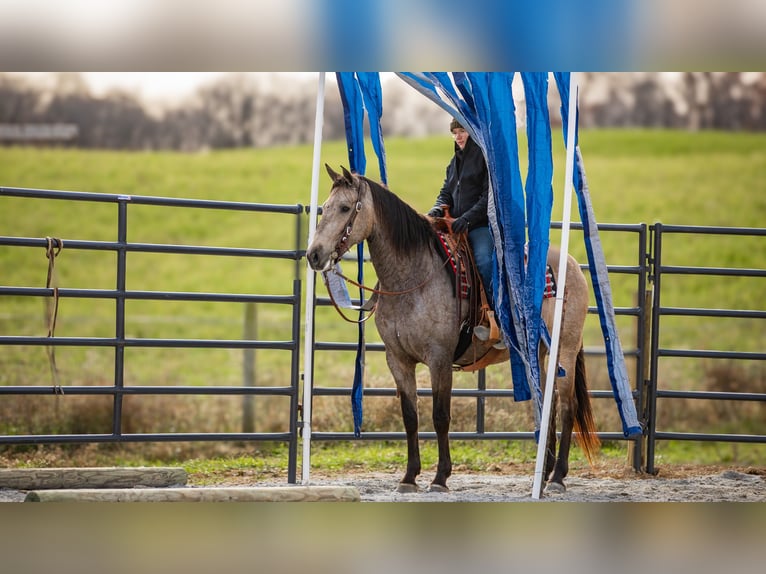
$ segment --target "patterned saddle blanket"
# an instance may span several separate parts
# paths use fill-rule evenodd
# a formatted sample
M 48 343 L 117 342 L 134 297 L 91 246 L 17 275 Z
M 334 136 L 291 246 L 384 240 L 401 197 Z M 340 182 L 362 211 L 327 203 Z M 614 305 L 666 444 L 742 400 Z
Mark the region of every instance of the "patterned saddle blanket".
M 447 267 L 457 293 L 459 281 L 459 291 L 461 299 L 468 299 L 472 284 L 478 280 L 470 278 L 478 277 L 477 271 L 473 268 L 474 264 L 473 259 L 467 252 L 468 247 L 458 245 L 452 237 L 440 231 L 436 231 L 443 249 L 443 254 L 445 258 L 445 267 Z M 555 298 L 557 292 L 556 281 L 551 265 L 547 265 L 545 283 L 543 294 L 543 299 Z
M 437 231 L 445 259 L 445 265 L 452 280 L 456 293 L 459 292 L 461 299 L 468 299 L 471 292 L 472 283 L 471 278 L 474 272 L 471 268 L 473 262 L 471 257 L 466 253 L 468 248 L 466 244 L 460 245 L 450 236 L 440 231 Z

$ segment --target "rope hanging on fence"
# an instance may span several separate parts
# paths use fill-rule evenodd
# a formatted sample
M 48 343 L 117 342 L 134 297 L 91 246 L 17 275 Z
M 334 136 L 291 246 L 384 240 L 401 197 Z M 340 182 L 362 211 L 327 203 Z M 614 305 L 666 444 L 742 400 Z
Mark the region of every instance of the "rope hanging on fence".
M 48 261 L 46 288 L 53 290 L 52 298 L 45 299 L 45 318 L 48 328 L 47 336 L 51 338 L 55 336 L 55 331 L 57 319 L 59 299 L 59 295 L 58 284 L 55 267 L 55 259 L 63 249 L 63 240 L 46 236 L 46 257 Z M 49 361 L 53 383 L 54 393 L 64 395 L 59 379 L 55 356 L 55 347 L 50 345 L 46 345 L 46 351 Z

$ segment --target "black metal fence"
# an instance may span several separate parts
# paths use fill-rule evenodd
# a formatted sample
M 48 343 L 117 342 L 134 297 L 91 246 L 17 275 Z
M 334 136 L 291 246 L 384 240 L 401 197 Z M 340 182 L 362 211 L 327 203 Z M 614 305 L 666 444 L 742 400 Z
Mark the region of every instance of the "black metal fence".
M 635 338 L 624 351 L 625 355 L 635 357 L 635 380 L 639 382 L 633 396 L 639 401 L 644 394 L 643 389 L 647 357 L 643 351 L 648 317 L 646 298 L 647 226 L 643 224 L 604 224 L 599 226 L 600 231 L 612 234 L 626 234 L 630 242 L 636 245 L 633 261 L 627 265 L 608 265 L 608 273 L 627 275 L 634 283 L 636 305 L 615 306 L 615 315 L 635 318 Z M 505 388 L 488 388 L 485 370 L 477 372 L 474 388 L 453 388 L 452 397 L 476 399 L 476 430 L 449 433 L 451 438 L 465 440 L 534 440 L 536 434 L 532 431 L 486 431 L 486 410 L 488 402 L 499 399 L 513 399 L 513 388 L 509 385 Z M 328 386 L 325 381 L 315 381 L 313 395 L 318 397 L 333 396 L 351 396 L 351 386 Z M 315 351 L 356 351 L 358 343 L 316 340 L 314 344 Z M 313 431 L 312 440 L 334 441 L 355 439 L 352 431 Z M 405 432 L 372 432 L 362 432 L 358 440 L 405 440 Z M 388 388 L 364 388 L 364 397 L 394 397 L 397 390 L 392 386 Z M 599 432 L 601 440 L 625 440 L 622 432 Z M 590 395 L 598 399 L 614 400 L 612 392 L 605 390 L 593 390 Z M 605 356 L 604 346 L 586 348 L 586 355 Z M 365 343 L 366 351 L 378 352 L 384 350 L 382 343 Z M 418 396 L 431 397 L 433 392 L 428 388 L 418 388 Z M 318 297 L 317 304 L 323 306 L 332 306 L 328 297 Z M 421 432 L 420 437 L 427 439 L 436 439 L 435 432 Z M 582 224 L 573 223 L 571 229 L 582 230 Z M 581 262 L 581 266 L 587 275 L 588 267 L 587 262 Z M 641 447 L 640 441 L 634 441 L 637 454 Z M 561 229 L 561 223 L 552 223 L 552 229 Z M 598 310 L 592 306 L 588 313 L 595 314 Z M 640 457 L 635 455 L 634 460 L 640 461 Z M 355 304 L 361 303 L 357 297 Z
M 766 268 L 741 268 L 730 266 L 670 265 L 662 259 L 675 240 L 700 242 L 703 237 L 715 238 L 732 237 L 752 240 L 752 245 L 740 247 L 758 253 L 766 253 L 766 229 L 721 227 L 679 226 L 658 223 L 652 226 L 652 254 L 649 272 L 653 285 L 651 345 L 647 352 L 651 358 L 650 376 L 646 383 L 648 387 L 645 415 L 647 430 L 646 471 L 655 473 L 655 448 L 658 440 L 706 441 L 766 444 L 766 434 L 742 433 L 718 433 L 702 427 L 693 432 L 680 432 L 658 429 L 658 410 L 674 399 L 701 401 L 722 401 L 741 406 L 750 402 L 766 403 L 766 392 L 720 390 L 716 391 L 701 390 L 694 380 L 672 380 L 674 388 L 665 388 L 660 378 L 661 362 L 681 358 L 700 360 L 704 359 L 749 362 L 766 360 L 766 353 L 762 347 L 756 351 L 745 351 L 734 348 L 739 343 L 726 340 L 728 330 L 718 328 L 724 318 L 745 319 L 756 347 L 766 332 L 763 321 L 766 317 L 766 306 L 759 309 L 710 308 L 671 306 L 664 304 L 663 285 L 680 277 L 747 278 L 747 291 L 759 295 L 756 302 L 763 306 L 766 301 Z M 667 317 L 705 318 L 705 323 L 701 327 L 710 345 L 729 346 L 728 350 L 669 348 L 663 344 L 663 319 Z M 698 252 L 715 259 L 715 244 L 711 243 L 711 249 L 705 251 L 701 245 Z M 721 301 L 722 306 L 732 302 Z
M 114 204 L 116 237 L 109 241 L 80 239 L 0 236 L 0 246 L 42 249 L 53 260 L 59 248 L 115 253 L 115 286 L 108 289 L 0 285 L 0 297 L 45 298 L 52 300 L 71 298 L 114 301 L 115 309 L 112 337 L 35 336 L 9 334 L 0 336 L 0 346 L 88 347 L 113 349 L 114 369 L 112 385 L 96 385 L 0 385 L 0 399 L 12 395 L 54 395 L 105 396 L 111 400 L 111 432 L 60 434 L 8 434 L 0 436 L 0 444 L 204 441 L 280 441 L 288 444 L 288 482 L 295 482 L 298 445 L 302 425 L 299 400 L 302 287 L 300 278 L 305 252 L 303 226 L 306 209 L 300 205 L 277 205 L 0 187 L 0 197 Z M 627 234 L 634 250 L 626 265 L 609 265 L 610 276 L 626 275 L 635 292 L 635 304 L 616 306 L 615 315 L 633 318 L 635 339 L 627 343 L 623 334 L 624 353 L 635 360 L 634 398 L 645 433 L 630 446 L 634 468 L 655 472 L 655 443 L 662 440 L 691 440 L 766 443 L 766 434 L 721 434 L 702 427 L 698 432 L 681 433 L 659 427 L 657 414 L 666 400 L 683 399 L 736 402 L 766 402 L 765 393 L 695 390 L 678 381 L 671 390 L 660 383 L 660 362 L 675 357 L 763 361 L 766 357 L 764 351 L 671 349 L 662 345 L 663 317 L 690 316 L 706 318 L 712 322 L 722 318 L 736 318 L 754 322 L 754 332 L 763 333 L 764 310 L 689 308 L 664 304 L 662 283 L 673 275 L 735 276 L 755 281 L 762 293 L 766 269 L 672 266 L 663 262 L 663 247 L 671 236 L 732 235 L 747 236 L 757 241 L 766 236 L 766 229 L 750 229 L 670 226 L 657 223 L 653 226 L 606 224 L 598 226 L 604 234 Z M 210 255 L 239 258 L 295 260 L 292 294 L 244 294 L 128 289 L 128 260 L 131 253 Z M 224 302 L 250 304 L 267 303 L 290 307 L 290 337 L 286 340 L 261 340 L 247 336 L 233 339 L 153 338 L 126 336 L 126 302 L 135 300 Z M 137 205 L 184 209 L 256 212 L 294 217 L 295 247 L 290 250 L 132 242 L 128 240 L 128 212 Z M 161 348 L 266 349 L 289 353 L 290 379 L 274 386 L 222 385 L 130 385 L 125 380 L 126 348 Z M 189 432 L 133 433 L 124 431 L 123 402 L 126 397 L 149 395 L 241 396 L 247 399 L 257 396 L 285 397 L 289 403 L 286 428 L 276 432 Z M 534 440 L 534 432 L 487 431 L 485 413 L 488 401 L 513 398 L 512 388 L 487 388 L 485 372 L 478 373 L 475 388 L 455 388 L 454 396 L 476 399 L 476 429 L 450 434 L 454 439 L 479 440 Z M 350 396 L 352 388 L 312 379 L 314 397 Z M 357 342 L 313 341 L 313 354 L 357 350 Z M 325 441 L 356 440 L 351 431 L 331 430 L 312 433 L 312 440 Z M 363 432 L 360 440 L 404 440 L 404 432 Z M 364 390 L 365 397 L 395 396 L 393 385 L 387 388 L 369 387 Z M 625 440 L 621 432 L 601 432 L 603 440 Z M 612 400 L 611 390 L 593 390 L 593 398 Z M 381 342 L 365 344 L 365 351 L 382 352 Z M 329 306 L 328 297 L 316 297 L 315 306 Z M 586 350 L 590 355 L 604 355 L 603 348 L 591 347 Z M 419 389 L 420 396 L 431 396 L 430 389 Z M 435 439 L 435 433 L 422 433 L 424 439 Z
M 96 241 L 62 238 L 0 237 L 0 246 L 34 247 L 46 251 L 52 266 L 58 249 L 114 252 L 116 256 L 116 283 L 113 289 L 71 289 L 50 284 L 46 287 L 0 286 L 0 297 L 43 297 L 55 300 L 70 298 L 107 299 L 115 302 L 114 333 L 112 337 L 71 337 L 49 336 L 30 336 L 2 335 L 0 341 L 1 346 L 43 346 L 52 350 L 64 346 L 113 348 L 114 354 L 114 375 L 112 385 L 87 385 L 59 387 L 54 381 L 52 385 L 0 385 L 0 399 L 12 395 L 65 395 L 107 396 L 112 398 L 111 433 L 54 434 L 40 435 L 20 434 L 0 436 L 0 444 L 190 441 L 283 441 L 289 445 L 288 480 L 295 483 L 298 435 L 299 350 L 302 300 L 299 273 L 302 251 L 304 208 L 300 205 L 277 205 L 32 189 L 2 187 L 0 196 L 61 201 L 110 203 L 116 206 L 116 236 L 114 241 Z M 292 295 L 214 293 L 133 290 L 127 288 L 129 253 L 208 255 L 242 258 L 287 259 L 296 261 Z M 126 302 L 131 300 L 216 302 L 283 305 L 291 307 L 291 339 L 279 341 L 217 339 L 143 338 L 126 336 Z M 287 397 L 289 401 L 289 424 L 282 432 L 211 432 L 123 433 L 123 402 L 125 397 L 146 395 L 271 396 Z M 290 379 L 277 386 L 149 385 L 130 385 L 125 382 L 125 352 L 128 348 L 272 349 L 291 353 Z M 128 213 L 137 205 L 204 210 L 219 210 L 267 213 L 294 217 L 295 248 L 287 250 L 270 250 L 257 248 L 135 243 L 128 240 Z M 30 217 L 34 216 L 30 205 Z

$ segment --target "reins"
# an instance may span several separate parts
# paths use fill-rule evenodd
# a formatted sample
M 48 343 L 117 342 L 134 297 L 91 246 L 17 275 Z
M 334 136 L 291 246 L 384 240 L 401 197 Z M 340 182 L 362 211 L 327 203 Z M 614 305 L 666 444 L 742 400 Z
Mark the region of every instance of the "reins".
M 355 323 L 361 323 L 365 322 L 373 315 L 377 308 L 377 297 L 382 295 L 391 296 L 399 296 L 419 290 L 429 283 L 433 278 L 437 269 L 438 268 L 434 268 L 424 281 L 414 287 L 400 291 L 390 291 L 368 287 L 356 281 L 339 271 L 334 266 L 329 270 L 351 284 L 363 290 L 373 293 L 373 295 L 368 302 L 374 302 L 371 308 L 368 309 L 363 306 L 358 310 L 369 311 L 368 315 L 361 320 L 350 319 L 343 313 L 333 297 L 332 290 L 328 289 L 328 293 L 331 301 L 336 310 L 342 318 L 348 322 Z M 438 269 L 444 269 L 450 258 L 446 258 L 444 262 Z
M 400 291 L 389 291 L 381 289 L 367 287 L 363 284 L 356 281 L 337 270 L 334 264 L 329 271 L 358 288 L 373 293 L 373 295 L 368 302 L 374 302 L 371 308 L 367 309 L 363 306 L 358 310 L 369 311 L 368 315 L 362 319 L 357 320 L 348 318 L 343 312 L 333 297 L 332 290 L 328 289 L 329 296 L 332 303 L 339 315 L 348 322 L 360 324 L 365 322 L 373 315 L 377 308 L 377 297 L 382 295 L 391 296 L 398 296 L 410 293 L 421 289 L 431 281 L 435 275 L 436 268 L 432 269 L 430 273 L 423 282 L 411 288 Z M 332 261 L 337 261 L 348 249 L 347 243 L 352 231 L 354 222 L 362 207 L 361 198 L 361 186 L 359 186 L 355 208 L 348 221 L 331 257 Z M 449 256 L 438 269 L 444 268 L 450 259 Z

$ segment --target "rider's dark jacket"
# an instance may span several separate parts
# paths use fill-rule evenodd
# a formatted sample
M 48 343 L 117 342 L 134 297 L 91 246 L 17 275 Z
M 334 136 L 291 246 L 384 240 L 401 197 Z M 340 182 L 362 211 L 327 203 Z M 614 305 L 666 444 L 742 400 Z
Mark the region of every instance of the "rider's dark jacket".
M 469 137 L 462 151 L 456 143 L 454 155 L 446 170 L 446 176 L 441 190 L 437 198 L 434 206 L 439 207 L 443 205 L 449 206 L 450 215 L 455 218 L 463 217 L 469 222 L 469 229 L 488 225 L 487 209 L 488 197 L 488 173 L 485 160 L 480 147 Z

